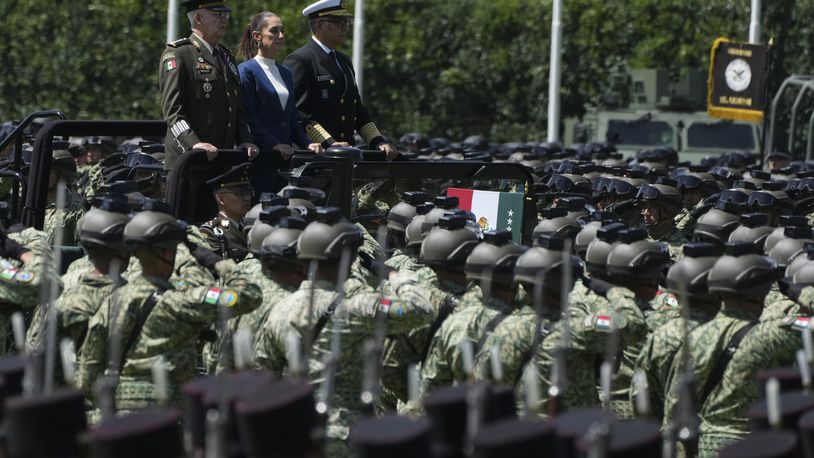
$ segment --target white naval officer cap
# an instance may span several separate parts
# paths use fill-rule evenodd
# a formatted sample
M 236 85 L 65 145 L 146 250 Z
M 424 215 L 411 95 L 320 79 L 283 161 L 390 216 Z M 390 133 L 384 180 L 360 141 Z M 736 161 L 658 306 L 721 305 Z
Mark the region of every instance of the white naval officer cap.
M 306 7 L 302 12 L 302 15 L 310 19 L 315 19 L 328 16 L 352 17 L 352 14 L 345 9 L 345 0 L 319 0 Z

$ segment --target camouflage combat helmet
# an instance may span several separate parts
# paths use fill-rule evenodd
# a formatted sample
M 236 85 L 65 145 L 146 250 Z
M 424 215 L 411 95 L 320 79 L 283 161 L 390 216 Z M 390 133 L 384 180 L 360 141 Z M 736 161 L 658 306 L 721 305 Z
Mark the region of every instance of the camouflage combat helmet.
M 746 242 L 756 244 L 761 250 L 764 248 L 767 237 L 775 229 L 767 225 L 768 221 L 768 216 L 764 213 L 753 213 L 740 216 L 740 225 L 729 235 L 728 242 Z
M 423 223 L 427 213 L 435 207 L 431 204 L 421 204 L 416 207 L 416 214 L 405 228 L 405 243 L 408 248 L 419 250 L 424 238 L 425 233 L 422 230 Z
M 354 253 L 361 246 L 363 235 L 359 227 L 349 222 L 343 217 L 340 209 L 332 207 L 317 210 L 316 220 L 308 225 L 303 231 L 298 240 L 297 249 L 299 258 L 303 260 L 339 260 L 345 248 L 349 248 Z
M 647 232 L 643 229 L 631 229 L 619 232 L 619 242 L 609 252 L 607 260 L 607 271 L 611 277 L 630 280 L 641 279 L 654 279 L 659 277 L 664 266 L 670 262 L 670 256 L 665 244 L 647 240 Z
M 274 205 L 263 210 L 259 213 L 254 223 L 248 233 L 247 242 L 249 252 L 255 255 L 259 255 L 261 250 L 261 246 L 265 238 L 274 228 L 282 218 L 291 216 L 291 211 L 287 206 L 279 205 Z
M 477 234 L 466 228 L 466 218 L 456 215 L 450 215 L 439 219 L 438 228 L 429 233 L 423 241 L 421 245 L 419 260 L 426 265 L 442 267 L 463 268 L 466 260 L 479 241 Z
M 148 210 L 149 211 L 142 211 L 133 216 L 125 226 L 123 234 L 124 243 L 129 247 L 143 245 L 171 249 L 176 248 L 177 244 L 186 239 L 187 224 L 166 213 Z
M 803 216 L 795 215 L 786 215 L 780 217 L 780 226 L 774 229 L 767 237 L 764 246 L 764 253 L 769 253 L 777 242 L 785 237 L 785 232 L 786 228 L 795 227 L 807 227 L 808 225 L 807 219 Z
M 581 228 L 580 224 L 577 220 L 567 216 L 568 210 L 565 208 L 550 208 L 542 211 L 541 214 L 544 219 L 537 224 L 533 231 L 533 236 L 536 241 L 542 235 L 552 235 L 564 238 L 574 238 Z
M 458 209 L 459 199 L 453 196 L 444 196 L 442 197 L 437 197 L 434 201 L 435 208 L 434 208 L 427 213 L 422 223 L 421 230 L 424 236 L 428 234 L 438 222 L 447 212 Z
M 592 221 L 585 225 L 577 234 L 574 240 L 574 252 L 584 260 L 588 245 L 596 238 L 598 230 L 603 226 L 619 220 L 612 214 L 607 212 L 597 212 L 592 213 L 591 217 Z
M 281 263 L 294 264 L 298 263 L 297 248 L 298 239 L 308 224 L 303 218 L 291 216 L 282 218 L 276 226 L 272 228 L 268 234 L 262 241 L 259 251 L 259 255 L 264 262 L 271 263 Z
M 763 298 L 769 291 L 776 278 L 776 263 L 770 258 L 762 255 L 758 249 L 752 244 L 746 243 L 728 243 L 725 248 L 725 255 L 718 259 L 711 270 L 708 277 L 709 291 L 715 293 L 726 293 Z
M 484 233 L 484 240 L 476 246 L 466 260 L 465 267 L 465 272 L 468 280 L 475 280 L 483 282 L 490 282 L 509 286 L 513 281 L 513 272 L 517 259 L 526 250 L 523 246 L 512 243 L 512 235 L 510 231 L 491 231 Z
M 808 244 L 812 243 L 812 229 L 809 227 L 799 227 L 794 227 L 786 228 L 784 232 L 785 237 L 776 242 L 768 254 L 780 267 L 787 267 L 796 255 L 802 252 L 803 248 Z
M 416 214 L 416 206 L 425 202 L 428 198 L 427 193 L 420 191 L 412 191 L 403 193 L 401 202 L 391 208 L 387 217 L 387 226 L 390 231 L 404 233 L 408 225 Z
M 740 217 L 739 209 L 737 205 L 726 202 L 718 202 L 713 208 L 699 218 L 693 233 L 700 240 L 716 243 L 723 245 L 728 239 L 730 234 L 739 225 Z
M 587 247 L 585 258 L 585 267 L 589 274 L 601 278 L 607 276 L 607 263 L 608 255 L 617 239 L 619 232 L 628 228 L 624 223 L 612 223 L 604 226 L 597 231 L 597 237 Z
M 708 283 L 708 275 L 713 266 L 720 256 L 721 250 L 717 245 L 708 243 L 692 243 L 684 246 L 684 257 L 678 260 L 668 271 L 666 277 L 666 286 L 669 291 L 678 294 L 685 293 L 691 298 L 708 302 L 713 302 L 718 299 L 709 294 Z
M 638 191 L 636 197 L 640 202 L 656 204 L 665 208 L 672 213 L 679 213 L 683 207 L 683 202 L 675 181 L 661 177 L 656 184 L 646 184 L 641 186 Z
M 529 249 L 519 257 L 515 265 L 514 274 L 514 281 L 529 284 L 535 284 L 540 281 L 551 289 L 560 289 L 562 285 L 562 277 L 566 263 L 565 256 L 569 256 L 571 276 L 571 288 L 577 279 L 583 275 L 583 263 L 579 258 L 573 255 L 564 253 L 565 241 L 561 238 L 546 236 L 542 236 L 535 247 Z
M 118 205 L 106 205 L 106 209 L 93 207 L 83 215 L 78 225 L 80 244 L 86 247 L 99 247 L 120 252 L 126 252 L 127 248 L 124 242 L 124 229 L 130 218 L 127 212 L 129 208 L 125 202 Z

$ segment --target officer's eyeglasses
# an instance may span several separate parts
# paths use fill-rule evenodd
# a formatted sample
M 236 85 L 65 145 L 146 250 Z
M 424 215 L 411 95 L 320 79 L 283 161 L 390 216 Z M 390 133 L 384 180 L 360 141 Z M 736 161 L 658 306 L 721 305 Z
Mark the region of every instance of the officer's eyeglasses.
M 254 190 L 252 189 L 232 189 L 228 190 L 225 190 L 221 192 L 232 194 L 238 197 L 254 197 Z
M 347 30 L 352 20 L 348 19 L 323 19 L 322 22 L 326 22 L 331 23 L 335 25 L 342 30 Z
M 227 11 L 219 11 L 207 10 L 208 13 L 213 16 L 219 19 L 229 19 L 231 13 Z

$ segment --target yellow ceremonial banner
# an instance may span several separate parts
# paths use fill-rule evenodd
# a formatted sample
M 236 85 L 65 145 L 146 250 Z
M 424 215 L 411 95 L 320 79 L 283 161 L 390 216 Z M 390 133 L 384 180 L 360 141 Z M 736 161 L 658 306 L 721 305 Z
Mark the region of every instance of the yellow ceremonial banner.
M 708 102 L 707 111 L 710 116 L 725 119 L 749 121 L 757 123 L 762 122 L 768 97 L 766 91 L 768 75 L 769 51 L 768 46 L 736 42 L 722 37 L 716 39 L 712 46 L 708 82 Z

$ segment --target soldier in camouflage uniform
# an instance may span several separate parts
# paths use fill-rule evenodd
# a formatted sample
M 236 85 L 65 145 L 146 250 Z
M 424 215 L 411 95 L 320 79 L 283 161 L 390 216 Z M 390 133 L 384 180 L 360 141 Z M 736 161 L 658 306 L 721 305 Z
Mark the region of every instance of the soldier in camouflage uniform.
M 632 318 L 625 329 L 619 333 L 618 349 L 608 349 L 617 352 L 614 357 L 614 362 L 617 369 L 613 375 L 610 400 L 603 400 L 609 403 L 612 411 L 621 418 L 631 418 L 633 414 L 632 406 L 629 401 L 629 388 L 632 381 L 635 362 L 641 350 L 644 339 L 649 331 L 646 314 L 651 310 L 650 303 L 655 297 L 658 290 L 658 283 L 662 270 L 671 261 L 666 245 L 648 240 L 646 232 L 640 229 L 632 229 L 618 233 L 621 243 L 615 245 L 608 254 L 607 268 L 611 283 L 633 293 L 631 306 Z M 612 307 L 618 307 L 618 302 L 610 301 Z
M 379 410 L 391 411 L 407 401 L 407 367 L 411 364 L 421 364 L 426 359 L 433 336 L 450 314 L 460 309 L 469 301 L 468 296 L 476 296 L 480 291 L 467 280 L 464 270 L 464 261 L 478 242 L 478 237 L 476 233 L 466 228 L 448 229 L 449 220 L 443 220 L 446 228 L 438 229 L 432 237 L 428 236 L 427 247 L 421 248 L 424 242 L 419 242 L 421 262 L 416 261 L 414 265 L 423 267 L 417 270 L 405 269 L 392 277 L 392 281 L 383 283 L 382 290 L 387 294 L 395 294 L 395 288 L 410 280 L 403 288 L 417 288 L 427 294 L 437 316 L 431 324 L 413 329 L 406 333 L 393 336 L 386 342 L 382 375 L 383 395 L 380 400 Z M 466 223 L 461 216 L 451 216 L 459 226 Z M 413 218 L 420 221 L 422 214 Z
M 700 437 L 698 448 L 700 457 L 716 457 L 719 448 L 746 435 L 750 430 L 747 410 L 758 398 L 757 374 L 758 370 L 787 365 L 794 361 L 795 350 L 800 344 L 800 335 L 793 327 L 795 320 L 762 319 L 763 302 L 775 277 L 775 264 L 771 259 L 761 255 L 752 244 L 727 244 L 726 255 L 718 259 L 709 273 L 708 282 L 710 292 L 717 294 L 723 302 L 723 308 L 711 321 L 699 326 L 690 333 L 683 345 L 687 345 L 693 368 L 684 368 L 680 357 L 675 357 L 670 370 L 670 378 L 664 406 L 666 428 L 680 403 L 688 400 L 677 398 L 680 391 L 678 376 L 689 370 L 694 374 L 695 388 L 694 396 L 700 406 Z M 726 351 L 730 356 L 728 363 L 719 356 Z
M 77 245 L 78 239 L 77 224 L 83 213 L 83 208 L 81 200 L 74 189 L 74 178 L 76 174 L 76 166 L 70 153 L 66 150 L 54 150 L 48 185 L 48 193 L 43 230 L 49 235 L 49 241 L 53 246 L 55 230 L 58 226 L 62 226 L 62 245 Z M 65 182 L 65 199 L 64 208 L 57 208 L 56 202 L 57 196 L 57 186 L 60 181 Z
M 658 297 L 669 297 L 673 294 L 685 293 L 686 319 L 682 318 L 669 320 L 650 334 L 644 344 L 636 360 L 634 371 L 641 371 L 646 377 L 652 415 L 656 421 L 661 421 L 664 414 L 662 410 L 668 385 L 670 368 L 683 341 L 685 334 L 712 319 L 720 308 L 720 300 L 708 292 L 707 281 L 707 274 L 717 260 L 720 252 L 714 245 L 698 243 L 684 246 L 684 257 L 671 267 L 666 278 L 668 292 Z M 638 391 L 634 383 L 630 389 L 631 405 L 634 405 Z
M 299 289 L 274 308 L 263 325 L 256 349 L 256 361 L 259 366 L 277 371 L 293 370 L 290 350 L 286 344 L 290 335 L 298 336 L 300 342 L 304 342 L 308 365 L 307 370 L 308 378 L 315 384 L 327 383 L 336 388 L 336 392 L 326 400 L 333 407 L 327 413 L 329 442 L 326 456 L 341 457 L 351 456 L 347 441 L 350 427 L 367 409 L 360 399 L 362 389 L 364 344 L 380 333 L 384 335 L 404 332 L 429 322 L 434 318 L 434 312 L 428 298 L 416 287 L 409 290 L 398 288 L 394 299 L 386 298 L 370 289 L 343 296 L 337 284 L 349 271 L 341 272 L 343 258 L 349 262 L 362 242 L 362 230 L 343 219 L 338 208 L 318 210 L 317 220 L 307 226 L 299 238 L 297 246 L 299 260 L 319 262 L 314 279 L 304 281 Z M 338 354 L 332 354 L 332 339 L 336 332 L 339 339 Z M 316 323 L 322 323 L 321 330 Z
M 130 254 L 123 242 L 123 232 L 125 224 L 129 221 L 129 208 L 119 201 L 112 200 L 102 203 L 103 208 L 93 208 L 86 213 L 80 221 L 79 230 L 80 243 L 86 252 L 93 266 L 92 270 L 85 271 L 71 287 L 65 289 L 55 304 L 57 311 L 57 336 L 70 338 L 74 343 L 77 355 L 81 355 L 81 348 L 88 329 L 88 323 L 103 302 L 116 288 L 125 282 L 121 276 L 122 270 L 129 264 Z M 27 348 L 40 351 L 44 349 L 45 327 L 44 308 L 38 307 L 27 335 Z
M 406 248 L 406 229 L 416 215 L 418 206 L 426 202 L 428 198 L 427 193 L 420 191 L 411 191 L 403 194 L 401 200 L 397 205 L 393 206 L 387 214 L 387 229 L 390 242 L 394 250 L 392 254 L 386 261 L 386 265 L 392 269 L 399 270 L 402 264 L 408 259 L 408 255 L 404 251 Z
M 248 253 L 247 246 L 247 239 L 242 226 L 242 219 L 251 208 L 251 199 L 254 191 L 250 183 L 250 178 L 253 167 L 251 163 L 243 163 L 207 181 L 206 184 L 212 189 L 218 212 L 214 218 L 202 224 L 200 228 L 207 238 L 209 248 L 223 257 L 239 262 L 243 260 Z
M 174 269 L 177 245 L 186 239 L 186 224 L 164 213 L 153 211 L 142 211 L 133 217 L 124 228 L 124 240 L 142 266 L 142 274 L 120 288 L 104 302 L 90 322 L 79 366 L 78 385 L 91 396 L 93 383 L 103 374 L 120 376 L 115 396 L 117 408 L 128 410 L 143 408 L 154 404 L 156 395 L 151 373 L 152 368 L 161 358 L 165 361 L 168 375 L 168 396 L 171 403 L 180 402 L 180 385 L 196 375 L 196 341 L 201 330 L 228 313 L 239 314 L 251 311 L 260 303 L 262 296 L 260 289 L 241 275 L 233 261 L 225 260 L 203 247 L 190 244 L 190 253 L 203 269 L 212 269 L 222 281 L 222 288 L 201 286 L 179 289 L 169 281 Z M 117 348 L 119 354 L 111 354 Z
M 505 384 L 516 387 L 520 382 L 524 368 L 531 359 L 536 347 L 548 338 L 555 322 L 559 321 L 563 315 L 561 308 L 563 299 L 561 291 L 570 291 L 576 281 L 582 277 L 583 267 L 580 259 L 563 251 L 563 239 L 544 237 L 539 246 L 531 248 L 518 258 L 514 271 L 514 281 L 524 289 L 528 297 L 532 298 L 533 306 L 523 306 L 515 308 L 509 316 L 495 327 L 493 332 L 486 338 L 482 347 L 476 356 L 473 379 Z M 494 347 L 498 353 L 503 375 L 499 381 L 492 370 L 491 356 Z M 568 260 L 570 269 L 568 286 L 563 284 L 563 273 L 566 268 L 566 256 L 571 256 Z M 583 319 L 590 312 L 574 307 L 568 311 Z M 541 287 L 539 299 L 534 297 L 536 284 Z M 519 391 L 515 398 L 521 399 Z
M 464 367 L 462 344 L 470 344 L 473 356 L 481 349 L 485 340 L 498 324 L 511 314 L 520 305 L 515 303 L 517 288 L 513 281 L 513 269 L 518 257 L 525 251 L 524 247 L 511 243 L 511 233 L 507 231 L 486 232 L 485 239 L 472 252 L 466 260 L 465 269 L 468 280 L 480 282 L 483 295 L 482 300 L 464 304 L 461 310 L 450 315 L 433 336 L 428 355 L 422 366 L 421 381 L 421 391 L 424 395 L 434 389 L 456 382 L 466 381 L 471 375 L 471 368 Z M 421 251 L 428 251 L 431 233 Z M 463 229 L 464 220 L 457 218 L 459 229 Z
M 699 167 L 691 167 L 689 172 L 676 177 L 677 187 L 683 202 L 683 209 L 674 219 L 675 226 L 683 235 L 687 236 L 691 234 L 699 216 L 711 207 L 712 203 L 707 202 L 706 199 L 720 191 L 720 187 L 712 175 L 707 172 L 705 168 Z
M 684 233 L 673 224 L 676 216 L 682 209 L 682 199 L 676 186 L 676 182 L 663 177 L 658 180 L 657 184 L 647 184 L 642 186 L 637 193 L 637 197 L 642 207 L 642 219 L 651 240 L 667 243 L 672 259 L 678 259 L 681 255 L 681 248 L 687 241 Z
M 261 329 L 272 309 L 295 291 L 306 278 L 306 265 L 297 258 L 297 239 L 308 224 L 302 218 L 291 216 L 282 219 L 262 241 L 255 255 L 261 269 L 250 274 L 253 269 L 248 270 L 247 274 L 257 279 L 263 290 L 263 303 L 254 311 L 240 317 L 237 326 L 237 331 L 248 331 L 254 337 L 253 344 L 257 345 Z M 254 234 L 249 234 L 252 239 Z M 247 259 L 244 263 L 251 261 Z

